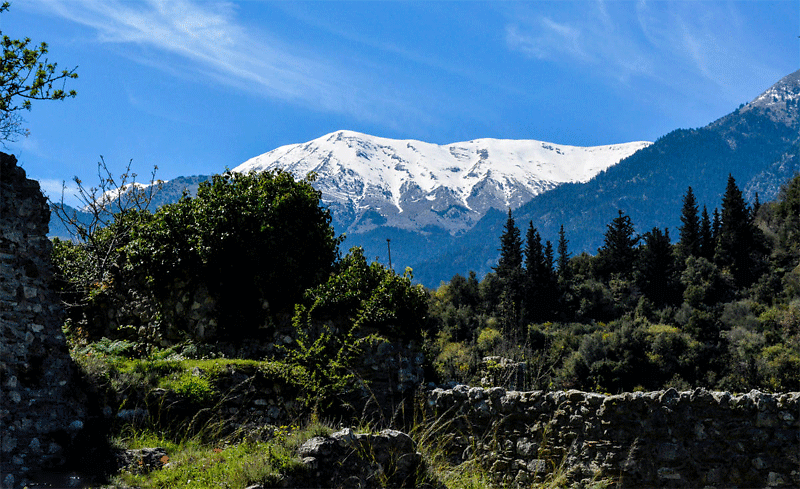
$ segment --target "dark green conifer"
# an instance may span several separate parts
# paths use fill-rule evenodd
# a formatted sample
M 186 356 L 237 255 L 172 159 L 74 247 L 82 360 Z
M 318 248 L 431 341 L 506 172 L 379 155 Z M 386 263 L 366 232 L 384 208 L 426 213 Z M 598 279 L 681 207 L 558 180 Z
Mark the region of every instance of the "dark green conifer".
M 543 316 L 544 300 L 543 293 L 546 286 L 546 258 L 540 235 L 533 225 L 531 220 L 526 236 L 525 259 L 525 283 L 524 287 L 525 291 L 524 303 L 525 317 L 525 322 L 534 322 L 540 320 Z
M 655 227 L 643 236 L 644 241 L 639 258 L 637 269 L 637 284 L 644 295 L 655 305 L 660 307 L 669 303 L 676 302 L 675 285 L 675 265 L 673 252 L 668 230 Z
M 617 274 L 629 277 L 633 271 L 634 259 L 636 255 L 636 245 L 640 239 L 636 234 L 630 217 L 619 210 L 618 215 L 607 227 L 603 246 L 599 250 L 596 258 L 598 273 L 601 277 L 606 278 L 613 274 Z
M 719 237 L 721 226 L 721 220 L 719 211 L 716 207 L 713 212 L 712 227 L 711 226 L 712 232 L 712 240 L 714 243 L 715 250 L 716 248 L 716 243 Z
M 715 262 L 722 268 L 729 268 L 738 286 L 748 286 L 754 281 L 754 260 L 752 254 L 756 251 L 755 228 L 752 223 L 750 212 L 741 191 L 736 184 L 735 180 L 730 174 L 722 203 L 721 224 L 715 252 Z
M 570 255 L 568 251 L 568 241 L 566 238 L 564 228 L 562 223 L 559 230 L 559 239 L 557 248 L 558 256 L 557 260 L 559 277 L 565 280 L 570 280 L 570 274 L 569 263 Z
M 516 226 L 511 210 L 509 208 L 508 216 L 501 239 L 500 258 L 495 270 L 500 284 L 501 293 L 500 300 L 502 320 L 506 329 L 512 329 L 511 333 L 516 335 L 520 320 L 520 307 L 523 291 L 524 275 L 522 265 L 523 261 L 522 250 L 522 243 L 519 230 Z
M 706 206 L 704 206 L 701 217 L 700 226 L 700 256 L 708 260 L 712 260 L 714 255 L 715 247 L 714 239 L 711 221 L 708 214 Z
M 699 256 L 701 244 L 700 235 L 700 222 L 698 216 L 698 206 L 695 199 L 692 188 L 689 187 L 684 197 L 682 210 L 680 218 L 682 224 L 679 229 L 679 239 L 677 249 L 681 263 L 689 256 Z

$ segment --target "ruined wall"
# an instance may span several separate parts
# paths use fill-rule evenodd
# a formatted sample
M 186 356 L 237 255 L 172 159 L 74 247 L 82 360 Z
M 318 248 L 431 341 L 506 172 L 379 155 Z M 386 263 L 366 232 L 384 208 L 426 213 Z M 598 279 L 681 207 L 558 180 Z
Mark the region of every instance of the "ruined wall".
M 50 256 L 51 244 L 46 236 L 50 214 L 49 208 L 37 182 L 27 179 L 24 170 L 18 167 L 13 156 L 0 153 L 0 445 L 0 487 L 8 488 L 23 485 L 30 473 L 60 465 L 66 460 L 66 448 L 83 427 L 87 415 L 82 395 L 75 387 L 75 373 L 61 329 L 63 312 L 58 299 L 49 287 L 52 275 Z
M 426 395 L 431 414 L 441 423 L 441 431 L 455 435 L 446 449 L 455 463 L 475 456 L 491 473 L 497 483 L 505 487 L 523 486 L 552 477 L 560 471 L 569 483 L 589 482 L 599 477 L 614 478 L 624 487 L 714 487 L 739 488 L 800 487 L 800 393 L 766 394 L 756 391 L 743 395 L 697 390 L 690 392 L 665 391 L 628 393 L 610 396 L 575 391 L 561 392 L 523 392 L 457 386 L 450 390 L 436 389 Z

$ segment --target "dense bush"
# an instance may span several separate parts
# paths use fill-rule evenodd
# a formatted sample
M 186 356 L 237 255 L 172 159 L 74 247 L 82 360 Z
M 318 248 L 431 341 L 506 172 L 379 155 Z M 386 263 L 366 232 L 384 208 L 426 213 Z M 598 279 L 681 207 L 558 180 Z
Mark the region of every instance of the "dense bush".
M 221 331 L 236 338 L 250 337 L 265 321 L 274 320 L 279 314 L 291 314 L 294 304 L 300 300 L 305 289 L 324 282 L 338 257 L 339 239 L 335 237 L 329 212 L 320 206 L 320 194 L 311 187 L 312 177 L 297 182 L 288 172 L 275 171 L 245 174 L 226 172 L 200 184 L 196 198 L 184 196 L 178 203 L 164 206 L 135 231 L 128 247 L 129 267 L 143 273 L 157 297 L 167 297 L 176 281 L 203 283 L 218 303 Z
M 145 210 L 124 210 L 113 215 L 106 226 L 93 229 L 82 243 L 55 241 L 54 254 L 64 299 L 68 302 L 73 325 L 91 339 L 101 335 L 124 336 L 123 326 L 136 335 L 150 330 L 155 338 L 171 327 L 191 336 L 180 309 L 193 307 L 194 291 L 201 290 L 213 301 L 217 338 L 236 340 L 257 337 L 264 327 L 282 323 L 288 326 L 295 304 L 301 300 L 305 290 L 326 281 L 338 257 L 339 238 L 335 237 L 328 210 L 320 206 L 319 193 L 311 187 L 312 176 L 297 182 L 288 172 L 276 171 L 244 174 L 227 172 L 201 184 L 195 197 L 185 196 L 177 203 L 163 206 L 153 214 Z M 110 329 L 108 310 L 114 310 L 118 324 Z
M 338 329 L 355 331 L 359 336 L 375 333 L 390 340 L 415 340 L 421 338 L 427 319 L 427 296 L 422 286 L 413 284 L 410 269 L 400 275 L 376 262 L 368 264 L 361 248 L 353 248 L 335 267 L 334 271 L 325 283 L 308 290 L 305 295 L 309 306 L 299 305 L 294 316 L 295 323 L 300 322 L 310 330 L 323 323 L 333 325 Z

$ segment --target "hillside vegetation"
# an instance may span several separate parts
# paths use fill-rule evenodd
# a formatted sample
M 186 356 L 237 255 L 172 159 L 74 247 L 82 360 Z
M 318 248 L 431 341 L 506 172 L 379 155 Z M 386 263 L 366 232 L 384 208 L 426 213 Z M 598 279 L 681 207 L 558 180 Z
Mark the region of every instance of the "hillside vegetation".
M 177 472 L 123 472 L 118 483 L 147 487 L 179 487 L 183 479 L 209 465 L 220 471 L 215 477 L 250 483 L 276 483 L 303 472 L 292 452 L 305 438 L 332 431 L 330 419 L 371 429 L 390 425 L 406 429 L 421 443 L 430 463 L 419 481 L 443 480 L 448 487 L 481 486 L 486 476 L 479 471 L 463 474 L 439 459 L 431 427 L 415 421 L 414 390 L 423 380 L 405 367 L 383 362 L 396 356 L 424 354 L 425 382 L 512 385 L 519 389 L 579 389 L 601 392 L 701 387 L 739 392 L 800 390 L 800 175 L 785 184 L 775 202 L 748 204 L 731 176 L 718 209 L 699 208 L 690 187 L 678 212 L 682 224 L 674 243 L 666 229 L 655 228 L 638 235 L 634 221 L 621 210 L 607 226 L 597 253 L 571 256 L 568 237 L 562 227 L 558 243 L 545 242 L 531 222 L 519 229 L 510 210 L 498 242 L 501 259 L 480 282 L 475 273 L 457 275 L 434 291 L 413 284 L 410 269 L 401 275 L 367 258 L 359 247 L 342 256 L 328 216 L 309 180 L 296 181 L 285 172 L 217 175 L 201 185 L 196 195 L 156 210 L 123 210 L 108 225 L 76 233 L 83 241 L 54 241 L 54 255 L 60 290 L 69 310 L 65 330 L 73 353 L 101 404 L 129 418 L 119 417 L 108 428 L 114 443 L 121 447 L 168 446 Z M 395 396 L 371 374 L 376 372 L 415 379 Z M 276 405 L 252 396 L 254 392 L 271 392 Z M 197 487 L 212 487 L 214 478 L 196 476 Z M 240 403 L 259 403 L 244 412 Z M 148 412 L 147 423 L 135 417 Z

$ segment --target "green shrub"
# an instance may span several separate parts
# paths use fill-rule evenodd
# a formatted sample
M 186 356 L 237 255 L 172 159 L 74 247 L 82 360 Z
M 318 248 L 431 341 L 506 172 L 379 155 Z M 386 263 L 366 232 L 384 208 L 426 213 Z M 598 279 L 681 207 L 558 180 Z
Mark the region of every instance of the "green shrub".
M 480 331 L 477 340 L 477 347 L 480 352 L 487 353 L 499 345 L 503 338 L 501 334 L 497 329 L 491 328 L 485 328 Z
M 214 392 L 208 380 L 204 378 L 190 374 L 184 373 L 172 386 L 176 393 L 188 399 L 191 403 L 201 405 L 209 403 L 214 397 Z

